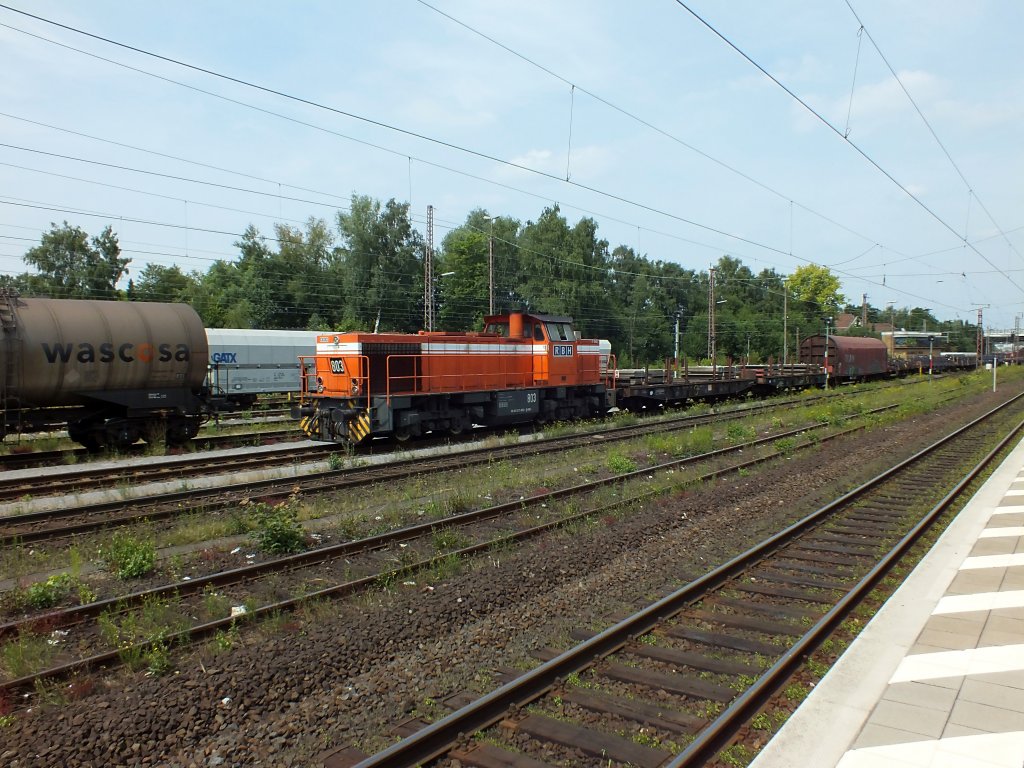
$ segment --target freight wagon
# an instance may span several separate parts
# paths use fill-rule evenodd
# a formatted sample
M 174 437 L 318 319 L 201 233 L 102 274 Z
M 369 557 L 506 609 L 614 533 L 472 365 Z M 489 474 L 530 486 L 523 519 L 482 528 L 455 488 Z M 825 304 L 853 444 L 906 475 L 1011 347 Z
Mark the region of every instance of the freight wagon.
M 817 335 L 806 337 L 800 342 L 799 357 L 801 363 L 827 368 L 830 378 L 840 381 L 859 381 L 890 376 L 891 372 L 888 353 L 884 342 L 876 338 L 832 335 Z
M 250 406 L 262 395 L 293 395 L 299 393 L 301 374 L 299 358 L 311 356 L 315 352 L 317 332 L 311 331 L 227 329 L 206 328 L 209 352 L 209 368 L 206 382 L 209 391 L 222 394 L 227 400 L 240 406 Z
M 142 438 L 166 440 L 170 445 L 183 444 L 196 435 L 210 408 L 201 391 L 206 373 L 207 341 L 202 322 L 192 307 L 182 304 L 23 298 L 11 290 L 0 291 L 0 370 L 0 407 L 3 413 L 2 433 L 67 427 L 70 438 L 94 451 L 106 446 L 127 447 Z

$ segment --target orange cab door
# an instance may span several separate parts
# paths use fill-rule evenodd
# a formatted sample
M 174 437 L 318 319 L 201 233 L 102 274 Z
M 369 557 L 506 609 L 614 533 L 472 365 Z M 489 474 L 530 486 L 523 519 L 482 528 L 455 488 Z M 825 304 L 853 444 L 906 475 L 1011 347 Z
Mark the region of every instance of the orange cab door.
M 538 386 L 547 386 L 549 377 L 549 356 L 550 348 L 548 344 L 545 330 L 539 321 L 534 324 L 528 324 L 524 329 L 524 345 L 532 345 L 533 377 L 533 385 Z
M 547 322 L 544 330 L 548 340 L 546 359 L 548 368 L 547 385 L 554 386 L 573 385 L 577 383 L 578 378 L 577 369 L 577 347 L 575 335 L 571 326 L 565 322 Z

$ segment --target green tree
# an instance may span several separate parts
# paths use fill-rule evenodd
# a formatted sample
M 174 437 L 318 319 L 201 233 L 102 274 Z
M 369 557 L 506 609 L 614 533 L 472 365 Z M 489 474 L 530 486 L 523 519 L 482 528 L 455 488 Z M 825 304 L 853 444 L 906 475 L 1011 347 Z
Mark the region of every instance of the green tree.
M 673 355 L 675 315 L 678 309 L 666 287 L 671 281 L 664 278 L 664 265 L 641 256 L 628 246 L 618 246 L 611 254 L 607 295 L 607 307 L 614 315 L 603 324 L 609 333 L 600 336 L 609 338 L 617 352 L 617 359 L 624 366 L 640 366 L 651 363 L 659 363 L 664 359 Z
M 839 292 L 840 280 L 826 267 L 810 264 L 797 267 L 785 282 L 792 298 L 807 305 L 813 311 L 836 314 L 847 299 Z
M 423 312 L 422 290 L 423 240 L 412 227 L 407 204 L 389 200 L 382 209 L 379 202 L 365 196 L 353 195 L 350 211 L 337 213 L 337 227 L 343 247 L 343 269 L 346 299 L 343 321 L 350 328 L 373 329 L 378 323 L 381 330 L 413 332 L 421 328 Z
M 839 291 L 840 281 L 828 268 L 812 264 L 799 267 L 787 278 L 786 285 L 790 294 L 790 327 L 798 328 L 802 337 L 825 332 L 826 322 L 834 322 L 845 302 L 845 298 Z
M 158 302 L 182 302 L 189 303 L 193 300 L 201 277 L 195 274 L 184 274 L 177 265 L 169 266 L 147 264 L 139 274 L 139 280 L 130 280 L 127 295 L 128 300 Z
M 26 288 L 33 293 L 62 298 L 93 299 L 118 299 L 117 283 L 126 274 L 130 259 L 121 258 L 118 239 L 109 225 L 98 235 L 90 239 L 87 233 L 79 227 L 73 227 L 65 221 L 61 227 L 51 223 L 51 230 L 43 234 L 40 244 L 28 250 L 23 257 L 24 262 L 37 269 L 38 273 L 27 275 L 25 279 Z
M 590 218 L 583 218 L 571 229 L 556 205 L 545 209 L 536 222 L 526 222 L 518 238 L 518 258 L 516 262 L 514 289 L 510 296 L 516 304 L 534 312 L 573 316 L 577 329 L 586 337 L 607 337 L 616 324 L 609 322 L 608 305 L 611 261 L 607 242 L 597 236 L 597 224 Z
M 253 225 L 249 225 L 236 245 L 240 251 L 239 260 L 231 262 L 219 260 L 213 263 L 199 285 L 193 305 L 208 327 L 229 328 L 271 328 L 270 322 L 275 309 L 271 287 L 267 279 L 268 266 L 272 253 L 264 238 Z
M 310 217 L 304 230 L 281 224 L 275 226 L 278 243 L 278 253 L 270 255 L 261 266 L 259 278 L 267 284 L 274 307 L 267 319 L 268 327 L 301 329 L 307 327 L 313 314 L 330 314 L 330 308 L 338 308 L 345 302 L 336 281 L 324 279 L 334 256 L 334 237 L 323 220 Z
M 467 221 L 467 225 L 455 229 L 448 233 L 443 242 L 443 259 L 438 262 L 439 274 L 451 272 L 448 276 L 441 278 L 437 291 L 439 298 L 438 329 L 458 331 L 482 328 L 482 320 L 489 308 L 488 253 L 488 235 L 481 233 Z

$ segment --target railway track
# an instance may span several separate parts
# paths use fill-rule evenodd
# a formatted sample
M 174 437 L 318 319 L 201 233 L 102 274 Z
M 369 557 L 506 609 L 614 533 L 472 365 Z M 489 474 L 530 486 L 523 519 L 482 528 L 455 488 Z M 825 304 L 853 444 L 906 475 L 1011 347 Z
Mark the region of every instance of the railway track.
M 116 642 L 113 649 L 94 621 L 103 619 L 109 629 L 113 617 L 173 603 L 173 612 L 187 628 L 162 634 L 158 641 L 169 646 L 191 643 L 219 632 L 229 632 L 239 617 L 224 614 L 195 625 L 188 617 L 206 616 L 211 595 L 216 595 L 218 608 L 245 606 L 246 619 L 272 616 L 314 600 L 342 597 L 440 565 L 448 558 L 470 557 L 498 546 L 529 539 L 551 530 L 607 511 L 607 504 L 579 510 L 587 496 L 603 486 L 639 483 L 642 489 L 611 504 L 612 508 L 632 504 L 678 486 L 676 477 L 661 486 L 650 486 L 652 475 L 667 476 L 688 465 L 701 465 L 765 448 L 765 454 L 715 469 L 691 480 L 697 482 L 751 467 L 780 455 L 770 446 L 781 439 L 804 436 L 806 448 L 820 443 L 807 437 L 811 427 L 805 427 L 621 475 L 535 495 L 527 499 L 451 515 L 364 539 L 326 546 L 289 556 L 58 611 L 0 624 L 0 639 L 37 631 L 40 625 L 67 633 L 63 646 L 90 650 L 89 655 L 0 684 L 0 692 L 12 693 L 37 685 L 40 681 L 79 674 L 141 656 L 152 650 L 154 638 L 135 643 Z M 289 572 L 298 574 L 290 586 L 300 597 L 268 600 L 260 598 L 262 581 Z M 267 591 L 277 595 L 286 590 L 278 578 Z M 539 447 L 549 451 L 563 450 L 558 439 Z M 558 507 L 558 501 L 570 500 L 565 507 Z M 821 439 L 831 439 L 846 433 L 842 432 Z M 134 618 L 121 623 L 134 626 Z
M 301 445 L 280 445 L 264 452 L 212 456 L 205 453 L 143 464 L 124 464 L 70 468 L 39 475 L 0 476 L 0 502 L 12 502 L 27 498 L 37 499 L 51 495 L 66 495 L 148 483 L 159 483 L 171 480 L 229 473 L 235 474 L 294 464 L 299 461 L 313 461 L 321 459 L 333 452 L 334 448 L 330 445 L 305 443 Z
M 425 765 L 444 758 L 462 764 L 532 768 L 553 764 L 624 763 L 648 768 L 704 765 L 728 745 L 736 733 L 782 687 L 807 656 L 823 642 L 932 525 L 956 503 L 967 487 L 1023 429 L 1018 396 L 690 583 L 595 634 L 577 632 L 578 645 L 563 652 L 545 650 L 539 667 L 520 675 L 510 671 L 504 685 L 483 696 L 456 694 L 446 699 L 453 712 L 432 723 L 408 721 L 394 731 L 405 738 L 377 754 L 360 758 L 351 748 L 325 761 L 328 768 Z
M 178 462 L 162 467 L 124 467 L 93 477 L 85 470 L 60 475 L 39 484 L 43 477 L 26 486 L 21 482 L 8 488 L 0 481 L 0 497 L 12 499 L 41 495 L 44 488 L 64 495 L 57 508 L 0 517 L 0 545 L 26 544 L 83 534 L 102 529 L 148 521 L 163 521 L 202 509 L 204 513 L 236 508 L 241 499 L 279 498 L 294 495 L 336 492 L 377 483 L 392 482 L 419 475 L 445 471 L 530 455 L 562 452 L 596 440 L 608 444 L 653 434 L 743 418 L 775 408 L 802 405 L 800 400 L 783 404 L 764 404 L 718 413 L 674 417 L 667 420 L 607 428 L 598 432 L 550 438 L 506 446 L 473 448 L 456 453 L 430 457 L 401 459 L 387 463 L 334 470 L 309 470 L 299 474 L 205 488 L 197 488 L 174 491 L 162 488 L 154 494 L 81 504 L 66 503 L 66 495 L 74 490 L 104 487 L 127 482 L 134 484 L 203 474 L 234 473 L 284 465 L 291 468 L 298 459 L 314 460 L 330 454 L 335 446 L 322 444 L 284 448 L 270 455 L 227 457 Z
M 90 459 L 96 459 L 96 455 L 81 447 L 70 448 L 8 453 L 0 455 L 0 472 L 44 467 L 69 465 Z M 267 443 L 305 439 L 304 435 L 294 427 L 236 434 L 208 435 L 194 438 L 188 450 L 196 452 Z M 128 456 L 144 456 L 147 446 L 139 444 L 135 450 L 128 452 Z
M 66 478 L 78 483 L 72 490 L 95 488 L 127 482 L 135 484 L 147 482 L 147 474 L 151 472 L 155 482 L 164 473 L 165 457 L 155 457 L 145 466 L 108 467 L 105 471 L 88 465 L 68 469 L 60 476 L 60 485 L 55 484 L 50 477 L 4 477 L 3 472 L 41 467 L 61 467 L 74 464 L 80 460 L 95 457 L 83 448 L 69 448 L 49 451 L 0 454 L 0 502 L 26 497 L 38 498 L 52 492 L 66 493 L 70 488 L 62 483 Z M 193 465 L 201 475 L 203 463 L 211 463 L 201 455 L 202 451 L 273 444 L 306 439 L 296 427 L 237 434 L 201 436 L 194 439 L 192 449 L 197 455 L 184 454 L 171 458 L 179 473 L 190 473 Z M 838 395 L 828 393 L 796 398 L 776 398 L 769 402 L 711 411 L 729 419 L 729 413 L 750 414 L 774 408 L 797 407 L 827 400 Z M 450 444 L 451 436 L 438 439 L 425 439 L 418 442 L 418 447 L 445 446 Z M 381 452 L 382 443 L 357 448 L 359 455 Z M 324 443 L 320 451 L 325 455 L 342 449 L 337 445 Z M 145 455 L 146 446 L 141 444 L 129 456 L 140 457 Z M 684 422 L 693 416 L 676 416 Z M 469 440 L 476 438 L 466 433 Z

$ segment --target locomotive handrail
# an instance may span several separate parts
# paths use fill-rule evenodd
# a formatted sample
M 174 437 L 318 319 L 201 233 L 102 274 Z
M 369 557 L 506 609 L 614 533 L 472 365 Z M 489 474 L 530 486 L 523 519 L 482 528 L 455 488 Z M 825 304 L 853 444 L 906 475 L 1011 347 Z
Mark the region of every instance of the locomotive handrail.
M 299 355 L 298 359 L 300 367 L 300 385 L 299 389 L 300 403 L 311 391 L 315 393 L 316 389 L 315 383 L 317 376 L 316 365 L 317 355 Z M 313 382 L 314 386 L 310 388 L 310 382 Z
M 320 375 L 316 367 L 316 362 L 318 358 L 331 356 L 319 353 L 311 356 L 302 355 L 298 356 L 300 364 L 300 403 L 308 397 L 317 397 L 322 395 Z M 349 359 L 356 357 L 360 360 L 360 370 L 367 372 L 360 375 L 346 374 L 354 385 L 349 394 L 349 398 L 355 401 L 365 401 L 365 406 L 368 410 L 370 406 L 370 389 L 369 360 L 367 355 L 349 355 L 343 356 Z
M 614 389 L 616 382 L 618 368 L 617 367 L 617 358 L 615 354 L 609 352 L 605 363 L 603 372 L 599 371 L 601 374 L 601 379 L 607 390 Z
M 534 387 L 532 364 L 533 356 L 523 356 L 523 360 L 530 359 L 532 369 L 522 372 L 510 371 L 507 367 L 510 362 L 520 359 L 500 352 L 475 353 L 471 355 L 464 352 L 433 352 L 428 355 L 423 353 L 388 355 L 386 359 L 386 379 L 385 394 L 389 405 L 392 397 L 408 393 L 428 394 L 435 391 L 431 386 L 424 386 L 424 382 L 442 385 L 438 392 L 447 392 L 451 391 L 468 392 L 499 388 Z M 434 358 L 456 358 L 458 357 L 478 359 L 497 359 L 500 370 L 477 373 L 456 372 L 448 373 L 424 374 L 420 365 L 418 371 L 414 361 L 422 361 Z M 413 373 L 397 375 L 392 373 L 392 363 L 404 359 L 413 360 Z M 392 382 L 411 381 L 411 389 L 393 389 Z M 445 381 L 454 382 L 454 386 L 444 386 Z M 474 382 L 475 386 L 466 386 L 467 382 Z

